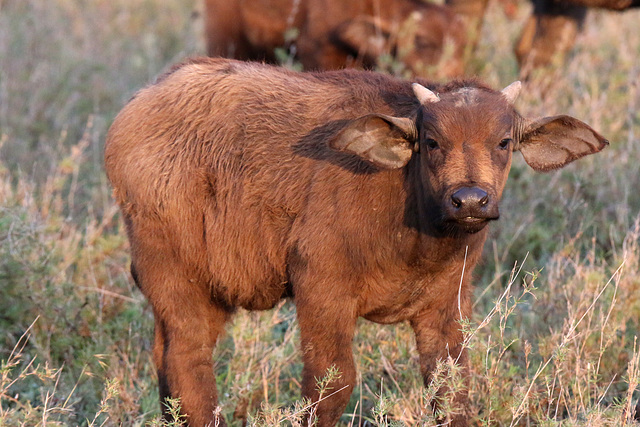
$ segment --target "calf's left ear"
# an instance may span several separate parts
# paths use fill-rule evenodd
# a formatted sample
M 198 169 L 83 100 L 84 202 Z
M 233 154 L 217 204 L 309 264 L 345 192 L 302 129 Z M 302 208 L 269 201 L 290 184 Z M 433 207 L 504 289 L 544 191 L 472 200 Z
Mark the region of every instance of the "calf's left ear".
M 368 162 L 385 169 L 397 169 L 406 165 L 413 154 L 413 146 L 417 138 L 417 130 L 413 120 L 406 118 L 389 116 L 378 114 L 371 114 L 350 121 L 334 137 L 329 140 L 329 146 L 334 149 L 353 154 Z
M 609 142 L 589 126 L 581 121 L 572 117 L 564 115 L 541 118 L 528 124 L 523 124 L 519 140 L 515 148 L 521 152 L 526 162 L 536 171 L 547 171 L 563 167 L 571 162 L 587 155 L 599 152 L 607 146 Z

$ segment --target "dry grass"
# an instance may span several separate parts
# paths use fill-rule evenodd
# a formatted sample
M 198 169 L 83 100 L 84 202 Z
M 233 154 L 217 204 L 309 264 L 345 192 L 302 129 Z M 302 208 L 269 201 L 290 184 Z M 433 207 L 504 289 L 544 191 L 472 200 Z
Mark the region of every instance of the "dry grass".
M 108 125 L 126 100 L 170 63 L 203 50 L 199 4 L 188 0 L 91 0 L 0 0 L 0 426 L 35 425 L 160 425 L 155 373 L 150 358 L 152 322 L 150 310 L 128 277 L 128 245 L 102 169 L 102 146 Z M 555 173 L 535 176 L 519 158 L 514 165 L 502 206 L 503 216 L 486 247 L 485 262 L 476 272 L 476 316 L 464 325 L 471 356 L 470 396 L 476 425 L 617 426 L 630 424 L 629 413 L 640 378 L 638 327 L 640 316 L 640 121 L 639 12 L 621 14 L 593 13 L 567 65 L 533 79 L 517 104 L 528 115 L 572 114 L 593 125 L 613 143 L 605 152 Z M 247 414 L 250 425 L 297 424 L 305 402 L 300 400 L 300 361 L 295 313 L 290 303 L 283 303 L 275 311 L 237 314 L 215 354 L 223 414 L 230 420 Z M 434 416 L 428 408 L 436 387 L 422 388 L 413 336 L 408 325 L 383 326 L 361 321 L 353 347 L 360 378 L 342 422 L 349 426 L 365 420 L 374 425 L 434 425 Z M 514 23 L 506 20 L 497 6 L 491 8 L 473 68 L 488 83 L 501 87 L 518 78 L 511 47 L 527 11 L 523 4 Z M 446 360 L 438 367 L 437 382 L 462 387 L 458 368 Z

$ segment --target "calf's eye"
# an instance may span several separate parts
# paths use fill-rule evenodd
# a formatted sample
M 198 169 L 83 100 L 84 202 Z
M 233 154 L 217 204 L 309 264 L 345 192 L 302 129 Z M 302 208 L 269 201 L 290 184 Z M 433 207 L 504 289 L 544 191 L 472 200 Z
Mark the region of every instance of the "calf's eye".
M 425 143 L 427 147 L 429 150 L 433 150 L 439 148 L 438 142 L 435 140 L 431 138 L 427 138 L 425 141 Z
M 510 138 L 505 138 L 500 141 L 499 146 L 500 149 L 505 150 L 507 149 L 512 141 L 512 139 Z

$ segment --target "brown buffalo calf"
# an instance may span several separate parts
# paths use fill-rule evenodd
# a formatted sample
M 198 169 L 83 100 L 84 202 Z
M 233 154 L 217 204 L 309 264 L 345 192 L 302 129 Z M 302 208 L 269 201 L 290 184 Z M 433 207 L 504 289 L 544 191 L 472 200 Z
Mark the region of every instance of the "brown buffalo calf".
M 178 66 L 136 95 L 116 118 L 106 138 L 106 168 L 125 221 L 131 246 L 133 278 L 151 304 L 155 318 L 154 359 L 158 373 L 161 398 L 180 397 L 183 411 L 193 427 L 212 423 L 218 402 L 211 351 L 236 307 L 252 310 L 270 309 L 283 297 L 292 297 L 297 309 L 303 357 L 303 395 L 317 401 L 316 381 L 334 365 L 342 375 L 331 386 L 343 390 L 317 405 L 318 426 L 334 426 L 343 412 L 357 378 L 351 348 L 358 317 L 381 323 L 409 321 L 415 332 L 421 368 L 426 384 L 437 360 L 452 356 L 467 365 L 459 321 L 471 315 L 471 272 L 480 257 L 490 222 L 499 218 L 498 204 L 509 172 L 513 151 L 520 151 L 533 170 L 549 171 L 604 148 L 608 142 L 583 122 L 565 115 L 529 120 L 520 116 L 512 106 L 521 86 L 516 82 L 499 93 L 473 81 L 460 81 L 440 86 L 415 84 L 372 72 L 349 70 L 320 73 L 296 73 L 270 66 L 219 59 L 198 59 Z M 466 393 L 459 392 L 460 413 L 449 416 L 453 426 L 466 425 Z
M 246 60 L 264 60 L 275 63 L 274 49 L 286 45 L 285 35 L 288 30 L 296 29 L 299 33 L 295 42 L 296 56 L 307 70 L 321 70 L 337 69 L 355 65 L 373 67 L 381 55 L 390 54 L 404 63 L 414 75 L 458 76 L 463 73 L 463 53 L 466 43 L 466 32 L 461 20 L 445 7 L 412 0 L 206 0 L 206 26 L 208 54 Z

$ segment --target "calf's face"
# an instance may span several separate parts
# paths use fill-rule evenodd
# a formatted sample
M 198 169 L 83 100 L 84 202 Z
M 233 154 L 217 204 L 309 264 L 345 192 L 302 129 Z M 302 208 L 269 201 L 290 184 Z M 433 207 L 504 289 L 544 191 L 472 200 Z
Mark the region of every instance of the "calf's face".
M 513 147 L 513 127 L 515 112 L 504 93 L 475 88 L 465 87 L 438 96 L 417 84 L 415 91 L 421 102 L 416 123 L 419 136 L 419 153 L 418 158 L 422 188 L 431 208 L 434 225 L 451 230 L 461 230 L 472 233 L 481 230 L 488 222 L 499 218 L 498 202 L 502 194 L 510 167 Z M 514 96 L 519 88 L 517 84 L 508 90 L 510 96 Z
M 432 226 L 446 233 L 459 232 L 474 233 L 483 229 L 489 221 L 499 219 L 499 202 L 508 177 L 513 151 L 520 151 L 533 170 L 544 171 L 559 168 L 579 158 L 602 150 L 609 142 L 583 122 L 568 116 L 557 116 L 534 120 L 526 120 L 517 113 L 512 105 L 520 90 L 520 83 L 516 82 L 499 92 L 480 87 L 462 87 L 448 91 L 440 95 L 418 84 L 413 85 L 414 92 L 421 104 L 415 118 L 403 118 L 372 114 L 353 120 L 329 142 L 333 148 L 352 153 L 381 168 L 392 169 L 405 167 L 409 161 L 415 161 L 420 176 L 413 183 L 428 209 Z

